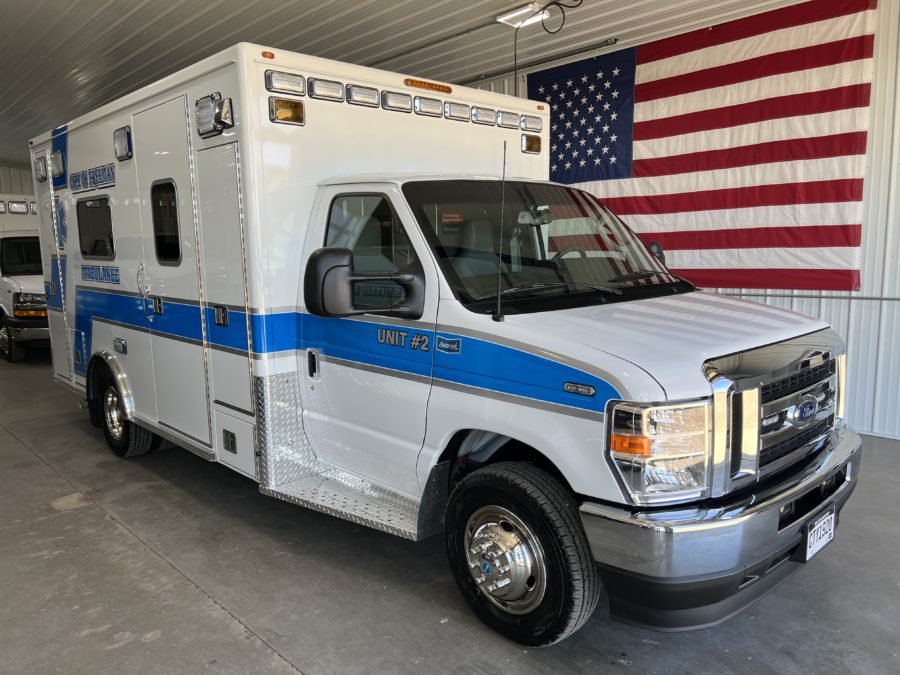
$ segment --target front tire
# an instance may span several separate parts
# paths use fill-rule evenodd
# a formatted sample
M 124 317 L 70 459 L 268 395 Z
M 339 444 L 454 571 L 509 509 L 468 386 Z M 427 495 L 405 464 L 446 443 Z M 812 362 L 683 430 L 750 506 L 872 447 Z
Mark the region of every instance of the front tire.
M 553 477 L 527 463 L 504 462 L 482 468 L 465 477 L 451 493 L 445 516 L 445 540 L 449 562 L 458 586 L 468 604 L 483 622 L 507 638 L 528 646 L 547 646 L 560 641 L 579 629 L 592 614 L 599 600 L 601 584 L 578 514 L 576 502 L 568 491 Z
M 111 376 L 107 376 L 104 381 L 100 394 L 99 406 L 101 415 L 101 424 L 108 444 L 116 456 L 124 458 L 130 458 L 145 454 L 153 448 L 154 433 L 126 419 L 125 410 L 119 390 Z
M 26 358 L 27 352 L 26 345 L 17 341 L 5 323 L 0 323 L 0 348 L 3 352 L 5 357 L 8 362 L 23 362 Z

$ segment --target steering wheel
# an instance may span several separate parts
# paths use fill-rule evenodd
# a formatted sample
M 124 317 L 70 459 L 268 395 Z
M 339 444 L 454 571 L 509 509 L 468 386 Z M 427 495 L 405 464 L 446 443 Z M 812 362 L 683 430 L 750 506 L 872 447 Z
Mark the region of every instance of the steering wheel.
M 578 253 L 581 258 L 586 258 L 587 256 L 585 250 L 579 246 L 575 245 L 565 248 L 558 252 L 554 258 L 554 260 L 558 260 L 562 258 L 562 257 L 571 253 Z

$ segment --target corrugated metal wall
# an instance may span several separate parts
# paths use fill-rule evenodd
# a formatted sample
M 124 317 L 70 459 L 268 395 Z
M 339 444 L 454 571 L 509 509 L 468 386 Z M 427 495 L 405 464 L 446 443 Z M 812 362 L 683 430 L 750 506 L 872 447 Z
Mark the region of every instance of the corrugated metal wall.
M 848 421 L 860 431 L 900 439 L 900 219 L 900 117 L 896 110 L 900 93 L 898 63 L 900 59 L 900 0 L 879 0 L 872 107 L 864 200 L 862 290 L 854 293 L 775 291 L 745 291 L 725 288 L 721 292 L 772 304 L 824 319 L 839 331 L 848 344 Z M 513 93 L 513 77 L 505 77 L 481 84 L 481 88 L 503 93 Z M 520 75 L 520 91 L 524 91 L 524 75 Z M 579 60 L 583 55 L 566 60 Z
M 0 193 L 9 194 L 31 194 L 33 190 L 31 172 L 27 169 L 0 166 Z

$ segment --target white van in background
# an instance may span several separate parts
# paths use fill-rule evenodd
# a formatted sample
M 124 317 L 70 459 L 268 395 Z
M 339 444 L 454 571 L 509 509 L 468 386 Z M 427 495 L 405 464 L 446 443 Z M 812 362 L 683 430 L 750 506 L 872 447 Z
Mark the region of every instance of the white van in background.
M 25 360 L 27 343 L 37 341 L 47 341 L 49 336 L 38 230 L 38 222 L 34 197 L 28 195 L 0 194 L 0 352 L 9 362 Z

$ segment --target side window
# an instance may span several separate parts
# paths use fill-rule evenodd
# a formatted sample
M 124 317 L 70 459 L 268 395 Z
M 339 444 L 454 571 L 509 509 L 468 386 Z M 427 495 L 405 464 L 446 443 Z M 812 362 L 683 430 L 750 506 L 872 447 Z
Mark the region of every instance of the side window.
M 326 246 L 349 248 L 354 253 L 354 271 L 362 273 L 391 273 L 407 267 L 417 259 L 405 230 L 386 196 L 369 194 L 365 195 L 343 195 L 334 199 L 331 206 L 326 233 Z M 354 300 L 358 307 L 385 308 L 402 300 L 404 291 L 394 282 L 374 281 L 354 284 Z
M 108 198 L 104 197 L 78 201 L 76 208 L 76 214 L 78 226 L 80 247 L 83 258 L 88 258 L 112 260 L 115 256 L 112 228 L 111 212 Z
M 151 188 L 151 205 L 156 255 L 160 264 L 179 265 L 181 258 L 176 187 L 174 181 L 169 180 L 155 183 Z

